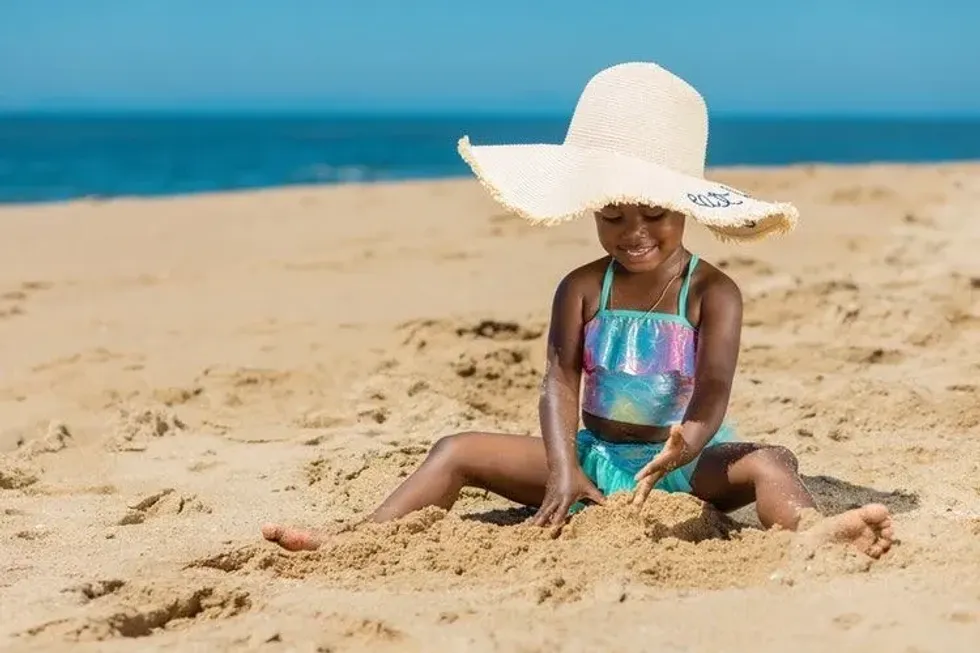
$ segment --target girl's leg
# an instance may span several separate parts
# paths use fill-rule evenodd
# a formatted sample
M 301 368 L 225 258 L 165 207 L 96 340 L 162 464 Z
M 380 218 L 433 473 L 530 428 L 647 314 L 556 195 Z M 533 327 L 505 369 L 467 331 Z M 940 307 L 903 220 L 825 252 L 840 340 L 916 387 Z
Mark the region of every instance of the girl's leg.
M 543 439 L 529 436 L 467 432 L 444 437 L 437 441 L 420 467 L 395 489 L 369 517 L 368 521 L 381 522 L 396 519 L 427 506 L 437 506 L 448 510 L 456 502 L 462 487 L 474 487 L 487 490 L 517 503 L 536 507 L 543 498 L 549 473 Z M 290 550 L 316 549 L 320 542 L 312 533 L 269 523 L 261 529 L 264 537 Z
M 379 522 L 396 519 L 427 506 L 437 506 L 447 510 L 452 508 L 463 486 L 484 489 L 526 506 L 538 506 L 544 495 L 549 472 L 543 440 L 529 436 L 468 432 L 444 437 L 437 441 L 420 467 L 399 486 L 370 516 L 369 520 Z
M 765 528 L 777 525 L 788 530 L 798 530 L 803 511 L 816 508 L 815 502 L 799 476 L 796 457 L 785 447 L 736 442 L 719 444 L 704 450 L 692 478 L 693 494 L 727 512 L 755 502 L 759 519 Z M 859 508 L 825 519 L 811 530 L 815 536 L 828 540 L 848 541 L 872 557 L 878 557 L 890 548 L 893 537 L 890 515 L 886 507 L 880 504 L 868 504 Z
M 798 475 L 798 463 L 793 453 L 784 447 L 760 445 L 746 442 L 722 443 L 704 450 L 691 480 L 694 494 L 723 511 L 731 511 L 756 502 L 759 520 L 766 529 L 776 525 L 789 530 L 796 530 L 802 511 L 816 508 L 814 500 Z

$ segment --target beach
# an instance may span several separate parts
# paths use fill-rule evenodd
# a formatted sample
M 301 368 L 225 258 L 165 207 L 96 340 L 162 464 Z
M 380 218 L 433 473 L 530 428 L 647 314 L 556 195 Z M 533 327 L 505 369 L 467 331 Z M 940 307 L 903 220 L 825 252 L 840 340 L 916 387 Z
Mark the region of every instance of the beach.
M 802 224 L 789 236 L 749 245 L 725 245 L 692 223 L 686 245 L 739 282 L 745 303 L 741 353 L 729 415 L 743 439 L 788 446 L 797 456 L 806 482 L 826 514 L 869 502 L 885 503 L 893 513 L 898 543 L 879 561 L 832 544 L 801 554 L 792 533 L 759 530 L 752 507 L 724 516 L 690 496 L 654 493 L 640 515 L 618 501 L 585 510 L 558 532 L 523 525 L 530 512 L 492 495 L 466 490 L 453 511 L 426 510 L 390 524 L 353 527 L 421 461 L 436 438 L 463 430 L 538 434 L 536 406 L 552 292 L 567 271 L 602 255 L 590 221 L 538 228 L 504 213 L 472 179 L 314 186 L 150 199 L 100 199 L 0 207 L 0 649 L 12 651 L 736 651 L 975 652 L 980 644 L 980 345 L 980 163 L 714 169 L 708 176 L 759 196 L 797 203 Z M 260 526 L 268 521 L 321 529 L 328 535 L 320 551 L 292 555 L 261 539 Z

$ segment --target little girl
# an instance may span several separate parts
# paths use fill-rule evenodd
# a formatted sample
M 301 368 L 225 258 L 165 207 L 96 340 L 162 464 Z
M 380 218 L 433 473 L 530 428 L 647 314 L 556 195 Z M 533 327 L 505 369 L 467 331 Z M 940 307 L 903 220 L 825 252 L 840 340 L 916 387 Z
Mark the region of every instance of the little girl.
M 739 441 L 725 418 L 738 357 L 743 305 L 739 288 L 728 276 L 683 247 L 685 221 L 691 217 L 727 241 L 746 241 L 792 230 L 798 215 L 793 205 L 760 201 L 703 177 L 707 138 L 707 109 L 698 91 L 654 63 L 626 63 L 606 69 L 589 81 L 579 100 L 563 145 L 472 146 L 463 137 L 459 153 L 498 202 L 532 222 L 553 223 L 592 213 L 604 256 L 569 272 L 559 284 L 552 305 L 546 364 L 539 402 L 541 437 L 470 432 L 440 438 L 421 465 L 367 518 L 372 521 L 393 520 L 430 505 L 450 509 L 465 486 L 481 488 L 537 510 L 530 522 L 540 526 L 559 524 L 586 503 L 602 504 L 611 493 L 630 492 L 636 505 L 644 502 L 653 489 L 690 493 L 726 512 L 755 502 L 762 526 L 798 530 L 803 512 L 816 506 L 798 474 L 796 457 L 783 447 Z M 871 504 L 821 521 L 808 531 L 818 538 L 847 541 L 872 558 L 888 551 L 894 534 L 886 506 Z M 263 527 L 263 536 L 289 550 L 314 549 L 321 543 L 313 533 L 272 524 Z

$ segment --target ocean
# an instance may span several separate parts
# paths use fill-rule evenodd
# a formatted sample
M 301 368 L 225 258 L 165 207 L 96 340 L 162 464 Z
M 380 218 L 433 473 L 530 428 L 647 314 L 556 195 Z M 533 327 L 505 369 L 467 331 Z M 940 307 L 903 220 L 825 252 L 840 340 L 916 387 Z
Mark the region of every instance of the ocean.
M 136 116 L 0 115 L 0 204 L 60 201 L 86 197 L 155 196 L 307 184 L 458 177 L 471 174 L 456 152 L 457 138 L 467 133 L 475 144 L 518 142 L 561 142 L 568 117 L 540 118 L 456 116 L 444 117 Z M 708 166 L 739 165 L 779 165 L 809 163 L 928 162 L 980 159 L 980 120 L 793 119 L 757 118 L 712 118 L 709 142 Z

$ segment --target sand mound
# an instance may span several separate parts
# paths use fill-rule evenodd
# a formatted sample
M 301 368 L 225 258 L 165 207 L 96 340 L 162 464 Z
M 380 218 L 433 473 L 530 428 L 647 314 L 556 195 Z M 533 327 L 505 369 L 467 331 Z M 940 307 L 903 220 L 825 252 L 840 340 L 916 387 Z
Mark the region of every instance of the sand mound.
M 286 554 L 265 546 L 247 547 L 194 562 L 190 566 L 215 568 L 228 572 L 272 571 L 275 575 L 288 578 L 323 577 L 337 584 L 364 588 L 376 585 L 436 589 L 459 587 L 515 590 L 535 601 L 573 601 L 616 583 L 675 589 L 715 589 L 750 586 L 773 582 L 795 584 L 808 576 L 867 571 L 871 560 L 836 544 L 802 552 L 790 545 L 795 541 L 792 533 L 739 528 L 732 520 L 692 496 L 654 492 L 639 512 L 630 505 L 628 495 L 612 496 L 606 506 L 589 508 L 574 516 L 563 527 L 541 528 L 525 524 L 501 526 L 478 515 L 459 515 L 436 508 L 425 509 L 392 523 L 336 527 L 327 535 L 325 545 L 315 552 Z

